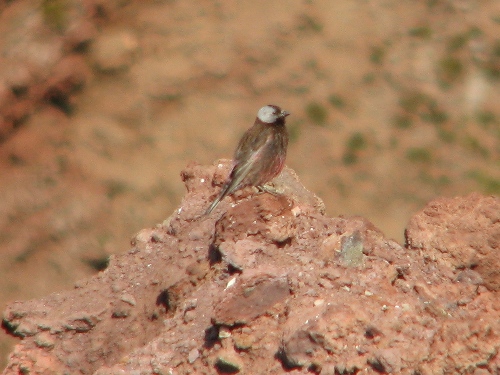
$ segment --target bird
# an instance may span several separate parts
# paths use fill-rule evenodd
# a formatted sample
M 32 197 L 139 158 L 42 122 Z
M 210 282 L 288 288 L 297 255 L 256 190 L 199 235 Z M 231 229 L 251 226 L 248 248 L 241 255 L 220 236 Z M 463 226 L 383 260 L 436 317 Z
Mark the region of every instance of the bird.
M 207 209 L 205 215 L 210 214 L 223 198 L 247 186 L 254 186 L 261 187 L 268 182 L 280 174 L 285 164 L 286 155 L 288 143 L 288 134 L 285 124 L 285 119 L 290 113 L 275 105 L 267 105 L 259 109 L 253 126 L 246 131 L 240 140 L 234 153 L 233 166 L 228 178 L 219 194 Z

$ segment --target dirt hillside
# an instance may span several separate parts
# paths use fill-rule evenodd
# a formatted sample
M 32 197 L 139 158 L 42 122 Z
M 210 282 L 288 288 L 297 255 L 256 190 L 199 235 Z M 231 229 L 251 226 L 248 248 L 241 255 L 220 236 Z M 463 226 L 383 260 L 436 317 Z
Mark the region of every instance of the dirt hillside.
M 206 165 L 222 157 L 230 158 L 241 134 L 251 125 L 260 106 L 275 103 L 292 113 L 288 123 L 291 139 L 286 163 L 296 171 L 304 185 L 323 199 L 328 217 L 362 215 L 401 245 L 409 218 L 435 197 L 465 195 L 474 192 L 500 195 L 500 8 L 497 0 L 404 2 L 329 1 L 243 2 L 53 0 L 0 0 L 0 310 L 9 302 L 29 299 L 72 288 L 75 282 L 106 268 L 109 256 L 127 251 L 132 234 L 161 222 L 178 206 L 186 190 L 177 176 L 191 160 Z M 0 369 L 4 366 L 14 341 L 2 332 L 0 336 Z

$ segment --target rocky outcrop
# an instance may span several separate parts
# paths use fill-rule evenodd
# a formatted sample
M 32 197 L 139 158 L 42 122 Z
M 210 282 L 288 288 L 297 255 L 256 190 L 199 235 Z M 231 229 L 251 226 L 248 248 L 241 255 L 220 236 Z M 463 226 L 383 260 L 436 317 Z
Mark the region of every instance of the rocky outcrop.
M 136 36 L 126 30 L 116 30 L 106 35 L 99 35 L 98 26 L 111 21 L 116 10 L 124 6 L 118 1 L 109 1 L 105 3 L 93 1 L 79 2 L 61 2 L 57 1 L 34 5 L 28 1 L 0 3 L 0 33 L 2 37 L 0 41 L 0 63 L 2 67 L 0 74 L 0 142 L 6 138 L 40 108 L 48 104 L 55 106 L 67 114 L 73 113 L 76 102 L 76 95 L 92 78 L 98 72 L 112 73 L 128 68 L 138 44 Z M 88 47 L 93 43 L 93 48 Z
M 431 202 L 419 213 L 412 218 L 407 228 L 407 243 L 409 249 L 420 250 L 420 254 L 453 269 L 473 269 L 479 273 L 488 289 L 496 291 L 500 291 L 500 201 L 497 196 L 484 197 L 476 192 L 464 198 L 442 198 Z
M 283 194 L 275 196 L 247 189 L 225 199 L 210 216 L 202 216 L 205 209 L 218 190 L 230 168 L 229 161 L 221 161 L 210 167 L 191 165 L 181 174 L 188 190 L 179 208 L 164 223 L 136 234 L 129 252 L 112 258 L 108 268 L 95 277 L 79 282 L 73 290 L 50 295 L 42 299 L 12 303 L 4 313 L 3 325 L 12 334 L 22 338 L 12 354 L 4 374 L 183 374 L 206 373 L 282 374 L 285 370 L 291 373 L 348 374 L 367 373 L 418 374 L 454 373 L 471 374 L 497 374 L 500 370 L 500 303 L 498 297 L 498 275 L 489 265 L 498 253 L 500 199 L 476 194 L 462 198 L 438 199 L 414 216 L 407 229 L 407 245 L 403 246 L 387 238 L 364 218 L 326 217 L 321 201 L 302 187 L 292 170 L 286 169 L 274 184 Z

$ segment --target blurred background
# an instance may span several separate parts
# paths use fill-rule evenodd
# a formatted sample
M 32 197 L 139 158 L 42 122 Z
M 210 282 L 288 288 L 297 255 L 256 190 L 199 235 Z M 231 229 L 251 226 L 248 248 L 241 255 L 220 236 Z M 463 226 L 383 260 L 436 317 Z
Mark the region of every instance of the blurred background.
M 230 158 L 241 135 L 252 123 L 260 106 L 275 103 L 293 114 L 287 120 L 291 138 L 286 165 L 296 170 L 304 185 L 324 200 L 328 215 L 363 215 L 389 236 L 403 244 L 405 227 L 411 215 L 437 196 L 463 195 L 473 191 L 500 195 L 500 3 L 496 0 L 385 0 L 196 1 L 190 0 L 2 0 L 0 8 L 0 310 L 11 300 L 33 298 L 72 287 L 75 281 L 105 269 L 109 255 L 126 251 L 135 232 L 163 221 L 179 204 L 185 189 L 178 174 L 191 161 L 209 165 L 219 158 Z M 0 332 L 0 370 L 15 340 Z

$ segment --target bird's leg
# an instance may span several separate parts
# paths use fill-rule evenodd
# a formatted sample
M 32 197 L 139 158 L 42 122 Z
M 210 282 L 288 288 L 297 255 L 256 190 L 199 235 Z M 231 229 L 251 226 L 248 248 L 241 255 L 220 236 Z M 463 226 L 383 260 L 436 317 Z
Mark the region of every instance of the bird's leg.
M 282 195 L 283 194 L 283 190 L 275 187 L 274 185 L 267 184 L 261 185 L 257 186 L 257 187 L 261 192 L 265 192 L 270 194 L 274 196 Z

